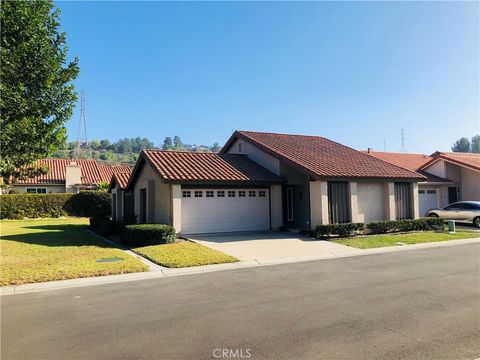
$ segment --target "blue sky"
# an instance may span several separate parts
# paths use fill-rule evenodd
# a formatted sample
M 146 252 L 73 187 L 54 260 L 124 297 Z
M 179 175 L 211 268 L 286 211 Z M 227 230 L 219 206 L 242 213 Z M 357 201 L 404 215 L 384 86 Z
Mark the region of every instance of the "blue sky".
M 400 151 L 400 129 L 405 128 L 407 151 L 430 153 L 437 150 L 448 150 L 456 138 L 478 134 L 480 125 L 480 53 L 479 3 L 413 2 L 317 3 L 261 2 L 56 2 L 62 13 L 62 27 L 66 31 L 70 56 L 79 56 L 81 73 L 75 83 L 78 90 L 86 90 L 88 138 L 148 137 L 156 144 L 161 144 L 165 136 L 179 135 L 185 143 L 205 144 L 222 143 L 237 129 L 319 135 L 359 149 L 370 147 L 380 150 Z M 76 139 L 79 114 L 78 107 L 67 125 L 69 139 Z

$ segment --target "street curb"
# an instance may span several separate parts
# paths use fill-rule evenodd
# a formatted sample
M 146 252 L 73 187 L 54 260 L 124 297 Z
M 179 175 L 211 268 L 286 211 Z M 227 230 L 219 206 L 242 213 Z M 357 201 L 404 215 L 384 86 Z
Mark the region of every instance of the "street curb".
M 414 250 L 480 243 L 480 238 L 473 238 L 469 239 L 464 239 L 430 243 L 415 244 L 381 248 L 365 249 L 360 253 L 348 253 L 336 255 L 334 254 L 324 256 L 287 258 L 269 261 L 263 261 L 255 260 L 232 263 L 221 264 L 182 268 L 163 268 L 159 271 L 155 271 L 125 274 L 83 278 L 27 284 L 15 286 L 2 287 L 0 290 L 0 296 L 12 295 L 72 288 L 143 280 L 163 278 L 185 275 L 197 274 L 228 270 L 257 267 L 322 260 L 345 258 L 369 255 L 391 253 L 402 251 Z

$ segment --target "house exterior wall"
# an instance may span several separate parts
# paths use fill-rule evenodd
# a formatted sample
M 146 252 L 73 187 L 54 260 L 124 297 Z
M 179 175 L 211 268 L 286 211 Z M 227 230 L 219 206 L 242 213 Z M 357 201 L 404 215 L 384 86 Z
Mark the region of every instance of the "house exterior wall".
M 148 163 L 145 163 L 142 168 L 133 186 L 134 196 L 134 205 L 135 213 L 137 216 L 137 221 L 140 221 L 140 189 L 146 189 L 147 193 L 147 212 L 146 217 L 148 223 L 154 223 L 171 224 L 172 219 L 171 215 L 172 205 L 171 185 L 162 183 L 160 177 Z
M 352 222 L 363 222 L 365 223 L 377 221 L 383 221 L 389 219 L 386 213 L 385 182 L 365 182 L 357 182 L 357 217 L 355 220 L 352 213 Z
M 119 188 L 116 185 L 111 191 L 112 203 L 111 201 L 112 207 L 112 220 L 117 221 L 121 221 L 124 215 L 124 191 Z M 116 197 L 116 203 L 115 205 L 113 199 L 114 194 Z M 116 208 L 115 209 L 113 208 L 116 204 Z
M 311 228 L 314 229 L 316 225 L 324 225 L 328 224 L 329 220 L 328 211 L 328 198 L 327 181 L 311 181 L 309 184 L 310 208 L 311 224 Z
M 271 185 L 270 190 L 270 225 L 272 230 L 278 230 L 283 224 L 283 219 L 282 186 L 280 185 Z
M 80 166 L 73 163 L 71 164 L 66 166 L 65 169 L 65 192 L 71 192 L 76 193 L 80 190 L 78 190 L 78 186 L 74 186 L 81 184 L 81 168 Z
M 286 185 L 293 185 L 294 189 L 294 217 L 295 221 L 292 225 L 299 228 L 306 229 L 311 228 L 310 211 L 310 189 L 309 185 L 310 181 L 310 177 L 295 169 L 281 162 L 280 163 L 280 173 L 279 175 L 286 179 Z M 283 203 L 282 205 L 282 212 L 283 210 Z
M 280 161 L 274 157 L 261 150 L 252 144 L 242 139 L 236 139 L 230 148 L 226 153 L 235 154 L 245 154 L 251 159 L 268 169 L 277 175 L 280 175 Z M 241 143 L 241 150 L 240 152 L 239 145 Z
M 425 171 L 434 175 L 444 178 L 448 178 L 447 175 L 446 171 L 445 162 L 441 160 L 432 164 L 432 165 L 425 169 Z
M 34 185 L 13 185 L 11 188 L 7 189 L 7 192 L 13 189 L 21 193 L 25 193 L 27 192 L 27 188 L 45 188 L 48 194 L 49 193 L 65 193 L 65 185 L 41 185 L 38 184 Z
M 457 184 L 461 184 L 461 167 L 452 163 L 444 162 L 445 164 L 446 174 L 446 178 L 457 183 Z
M 462 167 L 460 172 L 461 180 L 461 199 L 467 201 L 480 201 L 480 172 L 463 167 Z

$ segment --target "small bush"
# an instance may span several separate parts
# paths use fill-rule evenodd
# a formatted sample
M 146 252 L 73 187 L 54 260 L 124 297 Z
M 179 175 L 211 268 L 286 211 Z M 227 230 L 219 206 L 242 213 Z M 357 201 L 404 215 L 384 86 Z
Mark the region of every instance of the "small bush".
M 111 194 L 101 191 L 82 191 L 73 195 L 65 205 L 68 212 L 74 216 L 89 217 L 99 219 L 105 219 L 109 217 L 111 212 Z
M 124 226 L 123 222 L 118 221 L 114 221 L 108 218 L 106 219 L 90 218 L 90 228 L 94 231 L 104 236 L 118 235 L 122 233 Z
M 372 234 L 380 234 L 389 232 L 396 231 L 397 225 L 397 221 L 382 221 L 380 222 L 372 222 L 367 224 L 366 227 L 370 230 Z
M 133 214 L 127 214 L 122 218 L 124 225 L 136 224 L 137 215 Z
M 120 235 L 120 241 L 127 245 L 136 247 L 153 245 L 174 243 L 176 239 L 176 232 L 174 227 L 163 224 L 139 224 L 137 225 L 126 225 L 123 231 Z
M 341 224 L 317 225 L 314 232 L 315 238 L 328 238 L 333 235 L 337 235 L 340 237 L 348 237 L 352 236 L 365 228 L 365 224 L 361 223 L 343 223 Z
M 0 219 L 22 219 L 25 217 L 32 218 L 59 217 L 69 215 L 68 211 L 65 205 L 74 194 L 59 193 L 37 194 L 21 193 L 23 194 L 5 194 L 0 196 Z

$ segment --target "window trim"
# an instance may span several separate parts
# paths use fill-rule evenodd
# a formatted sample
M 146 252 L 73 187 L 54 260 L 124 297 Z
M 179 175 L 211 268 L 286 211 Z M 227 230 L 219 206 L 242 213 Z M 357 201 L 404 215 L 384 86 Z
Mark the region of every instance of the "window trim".
M 26 189 L 26 193 L 44 194 L 48 193 L 47 192 L 47 188 L 37 187 L 27 187 Z M 29 190 L 33 190 L 34 191 L 29 191 Z M 43 190 L 44 191 L 39 191 L 39 190 Z

